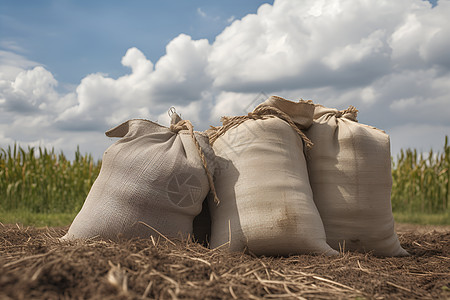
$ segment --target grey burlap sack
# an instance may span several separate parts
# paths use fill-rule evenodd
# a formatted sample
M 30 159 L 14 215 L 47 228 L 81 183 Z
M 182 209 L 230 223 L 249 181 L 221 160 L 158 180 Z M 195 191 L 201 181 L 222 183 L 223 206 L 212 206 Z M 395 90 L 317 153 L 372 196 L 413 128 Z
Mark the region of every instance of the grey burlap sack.
M 212 185 L 212 178 L 209 172 L 214 172 L 213 168 L 209 170 L 204 153 L 213 153 L 206 135 L 194 131 L 189 121 L 183 121 L 175 114 L 171 127 L 167 128 L 151 121 L 135 119 L 126 122 L 106 132 L 107 137 L 118 137 L 122 138 L 108 148 L 104 154 L 100 173 L 93 185 L 82 208 L 71 225 L 67 234 L 63 239 L 88 238 L 98 237 L 106 239 L 110 239 L 157 236 L 161 234 L 169 238 L 184 238 L 192 233 L 193 218 L 201 212 L 202 204 Z
M 320 213 L 325 229 L 328 244 L 335 249 L 366 251 L 372 251 L 375 255 L 386 256 L 396 256 L 407 255 L 406 251 L 401 247 L 394 229 L 394 221 L 392 213 L 390 196 L 392 184 L 390 146 L 389 136 L 385 132 L 370 126 L 357 123 L 357 111 L 353 106 L 344 111 L 327 108 L 316 104 L 313 125 L 305 132 L 314 144 L 308 162 L 309 177 L 311 184 L 315 203 Z
M 284 104 L 297 114 L 291 118 L 276 107 L 271 105 L 272 97 L 246 116 L 223 118 L 223 126 L 210 131 L 210 140 L 216 155 L 217 168 L 214 176 L 217 193 L 221 204 L 208 203 L 211 214 L 211 249 L 224 245 L 233 251 L 242 251 L 246 249 L 258 255 L 282 255 L 310 253 L 338 254 L 327 245 L 323 225 L 313 199 L 308 177 L 305 158 L 303 152 L 304 145 L 310 147 L 309 141 L 295 124 L 309 126 L 312 122 L 313 104 L 305 102 L 296 103 L 282 99 Z

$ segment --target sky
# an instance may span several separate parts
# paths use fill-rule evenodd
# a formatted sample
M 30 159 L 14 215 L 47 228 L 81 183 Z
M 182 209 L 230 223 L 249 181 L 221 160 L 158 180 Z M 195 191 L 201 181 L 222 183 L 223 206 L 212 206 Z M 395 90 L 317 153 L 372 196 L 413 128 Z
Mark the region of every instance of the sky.
M 0 148 L 15 144 L 47 147 L 71 157 L 79 145 L 81 153 L 91 153 L 97 160 L 115 140 L 104 136 L 105 131 L 129 119 L 145 118 L 167 126 L 170 122 L 167 112 L 172 105 L 183 118 L 191 120 L 196 130 L 205 130 L 211 125 L 220 125 L 220 116 L 244 115 L 268 96 L 276 95 L 292 100 L 306 99 L 330 107 L 345 109 L 351 104 L 359 109 L 359 122 L 385 130 L 391 137 L 392 155 L 397 156 L 401 148 L 415 148 L 422 152 L 442 151 L 445 135 L 450 135 L 450 53 L 450 0 L 427 1 L 421 0 L 289 0 L 259 1 L 255 0 L 203 1 L 168 0 L 164 1 L 74 0 L 1 0 L 0 5 Z

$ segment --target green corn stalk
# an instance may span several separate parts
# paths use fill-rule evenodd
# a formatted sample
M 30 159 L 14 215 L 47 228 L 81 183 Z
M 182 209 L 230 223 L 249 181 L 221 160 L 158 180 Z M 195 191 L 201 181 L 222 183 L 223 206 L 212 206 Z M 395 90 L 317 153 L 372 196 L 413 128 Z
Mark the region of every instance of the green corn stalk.
M 82 155 L 78 147 L 73 161 L 69 161 L 63 153 L 56 154 L 54 150 L 41 147 L 33 147 L 23 148 L 15 144 L 6 148 L 0 148 L 0 210 L 24 209 L 31 212 L 44 213 L 71 213 L 79 211 L 91 187 L 99 173 L 101 166 L 101 161 L 96 161 L 88 154 Z M 401 150 L 396 160 L 392 159 L 392 169 L 393 185 L 391 198 L 393 210 L 398 212 L 415 213 L 440 213 L 449 211 L 450 181 L 450 146 L 446 135 L 443 152 L 435 153 L 431 151 L 425 156 L 412 149 Z
M 40 213 L 56 213 L 75 212 L 80 209 L 92 185 L 100 170 L 101 165 L 100 161 L 95 162 L 90 154 L 82 155 L 78 148 L 75 156 L 75 160 L 71 161 L 67 160 L 63 153 L 57 155 L 53 149 L 49 150 L 41 147 L 36 148 L 32 147 L 22 148 L 16 144 L 5 148 L 0 148 L 0 209 L 4 211 L 19 209 Z
M 431 150 L 425 158 L 423 154 L 418 155 L 417 151 L 411 149 L 401 150 L 400 154 L 393 163 L 392 174 L 393 179 L 392 198 L 392 202 L 393 210 L 398 212 L 415 213 L 440 213 L 447 212 L 449 208 L 449 194 L 450 186 L 449 182 L 450 174 L 450 147 L 448 143 L 448 137 L 446 135 L 443 152 L 439 153 L 435 153 Z

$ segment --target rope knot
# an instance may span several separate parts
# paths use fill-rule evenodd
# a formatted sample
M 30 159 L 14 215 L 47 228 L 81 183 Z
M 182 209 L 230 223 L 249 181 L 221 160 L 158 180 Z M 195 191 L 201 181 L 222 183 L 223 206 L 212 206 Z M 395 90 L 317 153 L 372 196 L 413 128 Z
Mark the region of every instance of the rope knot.
M 303 141 L 305 146 L 305 152 L 309 151 L 312 148 L 313 144 L 309 139 L 298 127 L 292 120 L 290 116 L 284 112 L 277 108 L 272 106 L 266 105 L 259 105 L 254 111 L 247 114 L 243 116 L 227 117 L 222 117 L 223 126 L 219 127 L 215 132 L 210 135 L 210 142 L 212 146 L 216 140 L 227 131 L 230 129 L 238 126 L 244 122 L 250 119 L 255 120 L 263 120 L 269 118 L 277 117 L 287 122 L 299 135 Z
M 211 192 L 213 195 L 215 204 L 219 204 L 220 202 L 216 192 L 214 183 L 213 178 L 208 168 L 207 161 L 202 149 L 196 137 L 195 136 L 192 123 L 188 120 L 182 120 L 176 112 L 173 106 L 169 111 L 169 116 L 171 117 L 172 123 L 169 128 L 169 130 L 176 134 L 183 130 L 188 130 L 197 150 L 206 174 L 210 188 Z
M 344 110 L 336 112 L 335 117 L 338 118 L 344 117 L 344 118 L 357 122 L 357 115 L 358 111 L 355 106 L 350 106 L 345 110 Z
M 177 133 L 182 130 L 189 130 L 189 131 L 193 130 L 193 126 L 191 122 L 188 120 L 181 120 L 175 124 L 171 124 L 169 129 L 173 132 L 176 133 Z

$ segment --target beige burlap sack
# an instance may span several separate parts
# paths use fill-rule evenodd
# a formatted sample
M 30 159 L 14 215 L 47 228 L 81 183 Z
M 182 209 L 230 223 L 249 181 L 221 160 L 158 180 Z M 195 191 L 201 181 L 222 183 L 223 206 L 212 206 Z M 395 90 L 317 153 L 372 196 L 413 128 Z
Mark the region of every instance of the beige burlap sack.
M 390 143 L 389 137 L 384 131 L 365 125 L 357 123 L 357 111 L 353 106 L 344 111 L 340 111 L 315 105 L 314 122 L 306 133 L 314 144 L 308 162 L 309 177 L 314 195 L 314 200 L 320 213 L 325 229 L 328 244 L 335 249 L 340 249 L 362 251 L 373 251 L 374 255 L 387 256 L 394 256 L 407 255 L 406 251 L 401 247 L 394 229 L 394 221 L 392 213 L 390 196 L 392 183 L 391 168 Z
M 122 138 L 108 148 L 104 154 L 100 173 L 93 185 L 81 210 L 75 218 L 64 239 L 88 238 L 99 237 L 106 239 L 131 238 L 136 237 L 147 238 L 152 235 L 156 237 L 161 234 L 168 238 L 184 238 L 192 233 L 193 218 L 200 213 L 203 201 L 212 185 L 212 178 L 208 169 L 204 153 L 213 153 L 206 135 L 194 132 L 191 124 L 175 115 L 170 129 L 150 121 L 136 119 L 128 121 L 106 132 L 107 137 L 118 137 Z
M 211 215 L 211 248 L 219 247 L 223 245 L 233 251 L 241 251 L 245 249 L 259 255 L 282 255 L 310 253 L 338 254 L 327 245 L 324 229 L 318 211 L 314 204 L 303 152 L 304 142 L 307 147 L 311 146 L 307 138 L 296 126 L 293 121 L 310 120 L 305 122 L 306 126 L 312 122 L 313 104 L 305 102 L 296 103 L 282 99 L 299 115 L 291 118 L 274 106 L 269 106 L 264 103 L 246 116 L 223 118 L 223 126 L 215 129 L 210 137 L 216 156 L 217 167 L 215 174 L 215 182 L 217 194 L 220 199 L 220 204 L 209 203 Z M 303 105 L 307 109 L 300 109 Z

